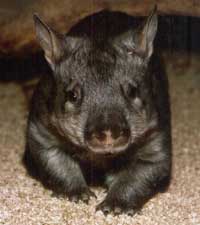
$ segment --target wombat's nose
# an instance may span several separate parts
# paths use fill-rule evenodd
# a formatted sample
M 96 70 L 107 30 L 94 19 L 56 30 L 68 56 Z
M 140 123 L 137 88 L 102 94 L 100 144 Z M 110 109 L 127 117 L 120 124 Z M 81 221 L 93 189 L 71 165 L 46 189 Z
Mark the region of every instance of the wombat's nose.
M 130 138 L 130 129 L 126 120 L 126 119 L 121 111 L 119 110 L 108 112 L 107 113 L 105 109 L 105 112 L 99 115 L 92 114 L 90 118 L 89 116 L 86 126 L 85 133 L 85 142 L 87 146 L 91 151 L 100 153 L 104 154 L 105 153 L 115 153 L 125 149 L 128 145 Z

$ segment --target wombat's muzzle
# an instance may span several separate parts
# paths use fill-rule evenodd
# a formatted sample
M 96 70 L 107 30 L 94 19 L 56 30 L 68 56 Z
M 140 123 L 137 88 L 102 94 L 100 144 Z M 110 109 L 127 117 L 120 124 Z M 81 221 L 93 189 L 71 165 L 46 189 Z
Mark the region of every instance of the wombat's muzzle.
M 93 152 L 101 154 L 113 154 L 118 153 L 126 149 L 129 143 L 130 137 L 130 130 L 126 121 L 120 114 L 120 116 L 115 113 L 115 114 L 106 115 L 100 116 L 94 120 L 93 124 L 91 119 L 90 122 L 87 127 L 85 134 L 85 142 L 88 148 Z

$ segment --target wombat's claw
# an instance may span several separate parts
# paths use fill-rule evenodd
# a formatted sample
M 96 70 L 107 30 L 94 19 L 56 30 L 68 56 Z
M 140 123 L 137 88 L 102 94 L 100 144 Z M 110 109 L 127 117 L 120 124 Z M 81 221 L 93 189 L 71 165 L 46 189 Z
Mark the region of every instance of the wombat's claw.
M 96 200 L 97 198 L 97 197 L 95 193 L 89 189 L 89 192 L 90 196 L 95 198 Z
M 111 207 L 104 204 L 104 202 L 100 203 L 96 208 L 96 211 L 102 211 L 104 214 L 105 215 L 109 214 L 111 211 Z
M 87 190 L 87 192 L 83 192 L 81 195 L 81 199 L 79 199 L 86 203 L 88 203 L 88 202 L 91 196 L 92 197 L 97 198 L 97 197 L 94 192 L 90 191 L 92 190 Z
M 137 211 L 131 208 L 124 208 L 119 206 L 115 206 L 106 202 L 107 201 L 103 201 L 103 202 L 99 204 L 96 208 L 97 212 L 99 210 L 101 210 L 104 214 L 105 215 L 112 213 L 114 215 L 118 215 L 124 213 L 130 216 L 133 216 L 136 212 Z
M 88 204 L 90 197 L 95 197 L 96 199 L 96 197 L 95 193 L 88 189 L 89 190 L 87 190 L 83 192 L 78 193 L 70 195 L 69 196 L 69 200 L 73 202 L 78 203 L 79 201 L 83 201 L 84 203 Z
M 126 214 L 129 216 L 134 216 L 136 212 L 136 210 L 132 209 L 130 209 L 126 211 Z
M 51 197 L 55 198 L 62 199 L 66 197 L 63 193 L 60 193 L 52 192 Z

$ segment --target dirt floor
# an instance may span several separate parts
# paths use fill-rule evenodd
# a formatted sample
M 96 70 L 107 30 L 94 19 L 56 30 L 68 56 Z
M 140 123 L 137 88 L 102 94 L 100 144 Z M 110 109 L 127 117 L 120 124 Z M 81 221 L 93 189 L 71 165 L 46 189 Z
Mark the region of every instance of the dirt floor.
M 21 163 L 21 159 L 24 149 L 24 138 L 27 116 L 26 100 L 20 86 L 15 83 L 0 83 L 0 224 L 15 225 L 93 225 L 190 225 L 200 225 L 200 126 L 200 75 L 199 70 L 191 70 L 187 68 L 183 74 L 183 70 L 178 70 L 174 71 L 169 67 L 172 109 L 173 139 L 173 178 L 169 189 L 166 193 L 158 195 L 149 201 L 144 207 L 141 214 L 130 217 L 125 215 L 115 216 L 110 215 L 106 217 L 100 212 L 95 212 L 95 205 L 104 199 L 105 194 L 103 189 L 94 189 L 98 199 L 91 199 L 88 206 L 83 203 L 76 204 L 70 202 L 65 199 L 60 199 L 51 196 L 51 191 L 44 189 L 40 183 L 29 177 Z

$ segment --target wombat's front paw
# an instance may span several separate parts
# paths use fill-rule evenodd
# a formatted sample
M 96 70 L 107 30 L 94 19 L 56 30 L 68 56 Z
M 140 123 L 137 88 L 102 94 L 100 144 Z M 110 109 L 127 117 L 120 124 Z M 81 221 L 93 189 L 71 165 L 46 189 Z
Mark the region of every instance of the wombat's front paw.
M 94 192 L 92 192 L 89 188 L 81 191 L 75 191 L 68 194 L 68 197 L 70 201 L 74 202 L 78 203 L 76 202 L 83 201 L 84 203 L 88 203 L 90 198 L 91 197 L 95 197 L 96 199 L 96 196 Z
M 100 210 L 106 215 L 110 213 L 115 214 L 113 215 L 118 215 L 124 213 L 130 216 L 132 216 L 138 211 L 132 207 L 129 206 L 131 205 L 122 200 L 116 199 L 111 200 L 109 199 L 105 199 L 104 201 L 97 206 L 96 210 Z

